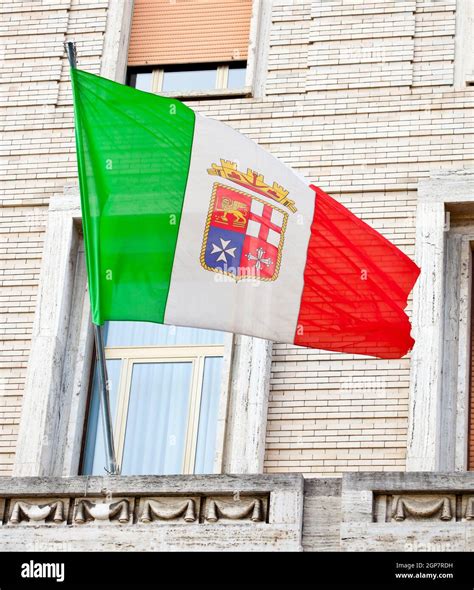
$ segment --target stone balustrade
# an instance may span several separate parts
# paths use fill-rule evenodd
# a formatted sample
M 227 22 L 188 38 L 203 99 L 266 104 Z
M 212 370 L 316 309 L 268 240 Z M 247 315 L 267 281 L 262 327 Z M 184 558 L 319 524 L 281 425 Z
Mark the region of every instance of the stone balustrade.
M 206 550 L 301 550 L 303 479 L 300 475 L 262 476 L 124 476 L 53 478 L 0 478 L 0 550 L 105 550 Z
M 474 551 L 474 473 L 360 473 L 347 473 L 341 478 L 317 478 L 304 480 L 300 474 L 256 475 L 161 476 L 41 478 L 0 478 L 0 550 L 57 550 L 70 551 L 101 550 L 180 551 L 184 550 L 247 551 Z

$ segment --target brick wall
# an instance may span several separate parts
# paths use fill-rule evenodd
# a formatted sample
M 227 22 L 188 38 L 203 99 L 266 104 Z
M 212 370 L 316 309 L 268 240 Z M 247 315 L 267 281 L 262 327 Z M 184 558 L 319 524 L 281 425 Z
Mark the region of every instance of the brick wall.
M 408 253 L 414 254 L 416 190 L 417 182 L 433 169 L 472 166 L 474 157 L 473 116 L 474 90 L 453 91 L 455 14 L 455 0 L 375 0 L 371 2 L 356 0 L 322 0 L 294 3 L 277 0 L 273 14 L 268 83 L 273 92 L 279 79 L 288 84 L 288 94 L 269 97 L 279 101 L 268 128 L 258 138 L 278 155 L 328 191 Z M 344 471 L 369 470 L 405 470 L 410 359 L 383 361 L 275 345 L 267 438 L 266 471 L 301 471 L 307 474 L 336 475 Z M 297 42 L 290 33 L 282 42 L 281 31 L 299 30 Z M 293 54 L 297 60 L 297 70 L 291 68 Z
M 227 101 L 199 105 L 201 110 L 238 128 L 349 207 L 412 257 L 414 253 L 417 182 L 435 169 L 472 166 L 474 162 L 473 110 L 474 90 L 453 91 L 456 0 L 323 0 L 307 1 L 275 0 L 272 15 L 265 100 L 261 101 Z M 274 346 L 265 467 L 267 472 L 300 471 L 308 475 L 337 475 L 348 470 L 405 470 L 410 364 L 409 358 L 387 361 L 303 349 L 278 343 Z
M 473 121 L 474 89 L 453 91 L 455 0 L 274 0 L 265 98 L 194 101 L 193 107 L 242 131 L 344 203 L 412 256 L 414 252 L 416 189 L 418 181 L 433 169 L 474 165 Z M 0 474 L 10 474 L 30 340 L 46 207 L 51 194 L 62 194 L 65 185 L 76 182 L 72 113 L 67 65 L 62 48 L 63 40 L 74 39 L 79 45 L 79 66 L 98 74 L 107 6 L 106 1 L 60 0 L 48 3 L 4 0 L 0 4 L 4 13 L 0 30 L 5 59 L 3 63 L 5 124 L 2 136 L 7 176 L 1 187 L 0 301 L 3 311 L 1 325 L 0 406 Z M 266 470 L 334 475 L 349 470 L 404 470 L 408 411 L 409 359 L 383 361 L 309 350 L 275 344 L 267 436 Z
M 37 1 L 5 0 L 0 3 L 0 52 L 2 56 L 0 104 L 2 110 L 1 129 L 2 180 L 0 191 L 0 475 L 10 475 L 12 467 L 35 307 L 47 206 L 52 194 L 62 194 L 65 185 L 75 181 L 76 169 L 72 110 L 68 66 L 63 47 L 63 42 L 71 38 L 81 45 L 80 66 L 98 74 L 107 12 L 107 1 L 67 0 Z

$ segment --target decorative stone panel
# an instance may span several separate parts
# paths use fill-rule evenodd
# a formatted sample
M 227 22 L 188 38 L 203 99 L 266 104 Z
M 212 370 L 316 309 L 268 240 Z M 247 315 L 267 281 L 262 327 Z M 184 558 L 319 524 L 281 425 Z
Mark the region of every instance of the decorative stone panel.
M 70 503 L 69 498 L 12 498 L 9 502 L 8 509 L 5 521 L 6 525 L 62 525 L 67 523 L 68 512 Z
M 92 523 L 97 523 L 104 524 L 108 523 L 117 524 L 131 524 L 133 520 L 134 498 L 119 498 L 106 499 L 102 498 L 79 498 L 75 500 L 74 505 L 73 524 L 78 525 L 82 525 Z
M 474 472 L 444 473 L 406 473 L 370 473 L 346 474 L 343 478 L 341 500 L 342 511 L 341 532 L 341 550 L 349 551 L 474 551 Z
M 0 478 L 0 518 L 5 515 L 6 526 L 0 523 L 0 551 L 27 551 L 47 546 L 49 550 L 104 551 L 122 550 L 151 551 L 201 551 L 211 549 L 218 551 L 300 551 L 302 535 L 303 479 L 300 474 L 282 475 L 123 476 L 48 478 L 44 477 Z
M 205 504 L 204 513 L 206 522 L 210 523 L 238 521 L 240 522 L 257 523 L 265 522 L 268 508 L 268 498 L 264 497 L 249 497 L 241 496 L 235 497 L 216 496 L 212 496 L 205 499 Z
M 420 494 L 384 495 L 376 495 L 374 499 L 375 506 L 374 517 L 374 522 L 391 522 L 418 521 L 429 520 L 450 521 L 455 518 L 456 510 L 456 495 L 430 494 Z
M 392 520 L 400 522 L 407 519 L 420 520 L 431 519 L 445 521 L 450 521 L 453 517 L 453 509 L 455 505 L 455 498 L 448 496 L 401 495 L 392 497 L 391 516 Z
M 269 501 L 268 495 L 256 496 L 237 496 L 223 495 L 205 497 L 193 496 L 168 495 L 148 497 L 111 497 L 47 498 L 10 499 L 7 517 L 7 524 L 15 525 L 24 524 L 42 525 L 49 524 L 70 524 L 75 525 L 102 524 L 118 524 L 122 525 L 168 523 L 223 523 L 237 521 L 241 523 L 266 523 Z M 5 506 L 5 501 L 1 499 L 0 509 Z M 72 501 L 72 514 L 69 516 L 69 507 Z M 133 517 L 137 505 L 136 518 Z
M 200 506 L 200 497 L 165 497 L 140 498 L 138 505 L 138 522 L 143 524 L 156 523 L 195 523 L 199 522 Z

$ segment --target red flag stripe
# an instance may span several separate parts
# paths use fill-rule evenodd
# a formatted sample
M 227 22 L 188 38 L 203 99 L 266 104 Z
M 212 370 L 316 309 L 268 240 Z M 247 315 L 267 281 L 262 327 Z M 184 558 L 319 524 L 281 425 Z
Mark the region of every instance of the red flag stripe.
M 406 255 L 380 234 L 319 188 L 311 185 L 316 193 L 316 202 L 304 276 L 304 285 L 294 342 L 299 345 L 343 352 L 368 355 L 383 358 L 400 358 L 410 350 L 414 342 L 410 334 L 411 326 L 405 311 L 408 296 L 421 270 Z

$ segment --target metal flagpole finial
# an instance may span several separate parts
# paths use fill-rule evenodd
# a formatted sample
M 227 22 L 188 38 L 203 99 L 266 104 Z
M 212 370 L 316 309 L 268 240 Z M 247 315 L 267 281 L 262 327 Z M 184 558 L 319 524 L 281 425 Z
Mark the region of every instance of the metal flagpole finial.
M 77 59 L 76 43 L 74 42 L 65 42 L 64 44 L 68 58 L 69 62 L 71 68 L 76 68 L 77 66 L 77 62 L 76 57 Z

